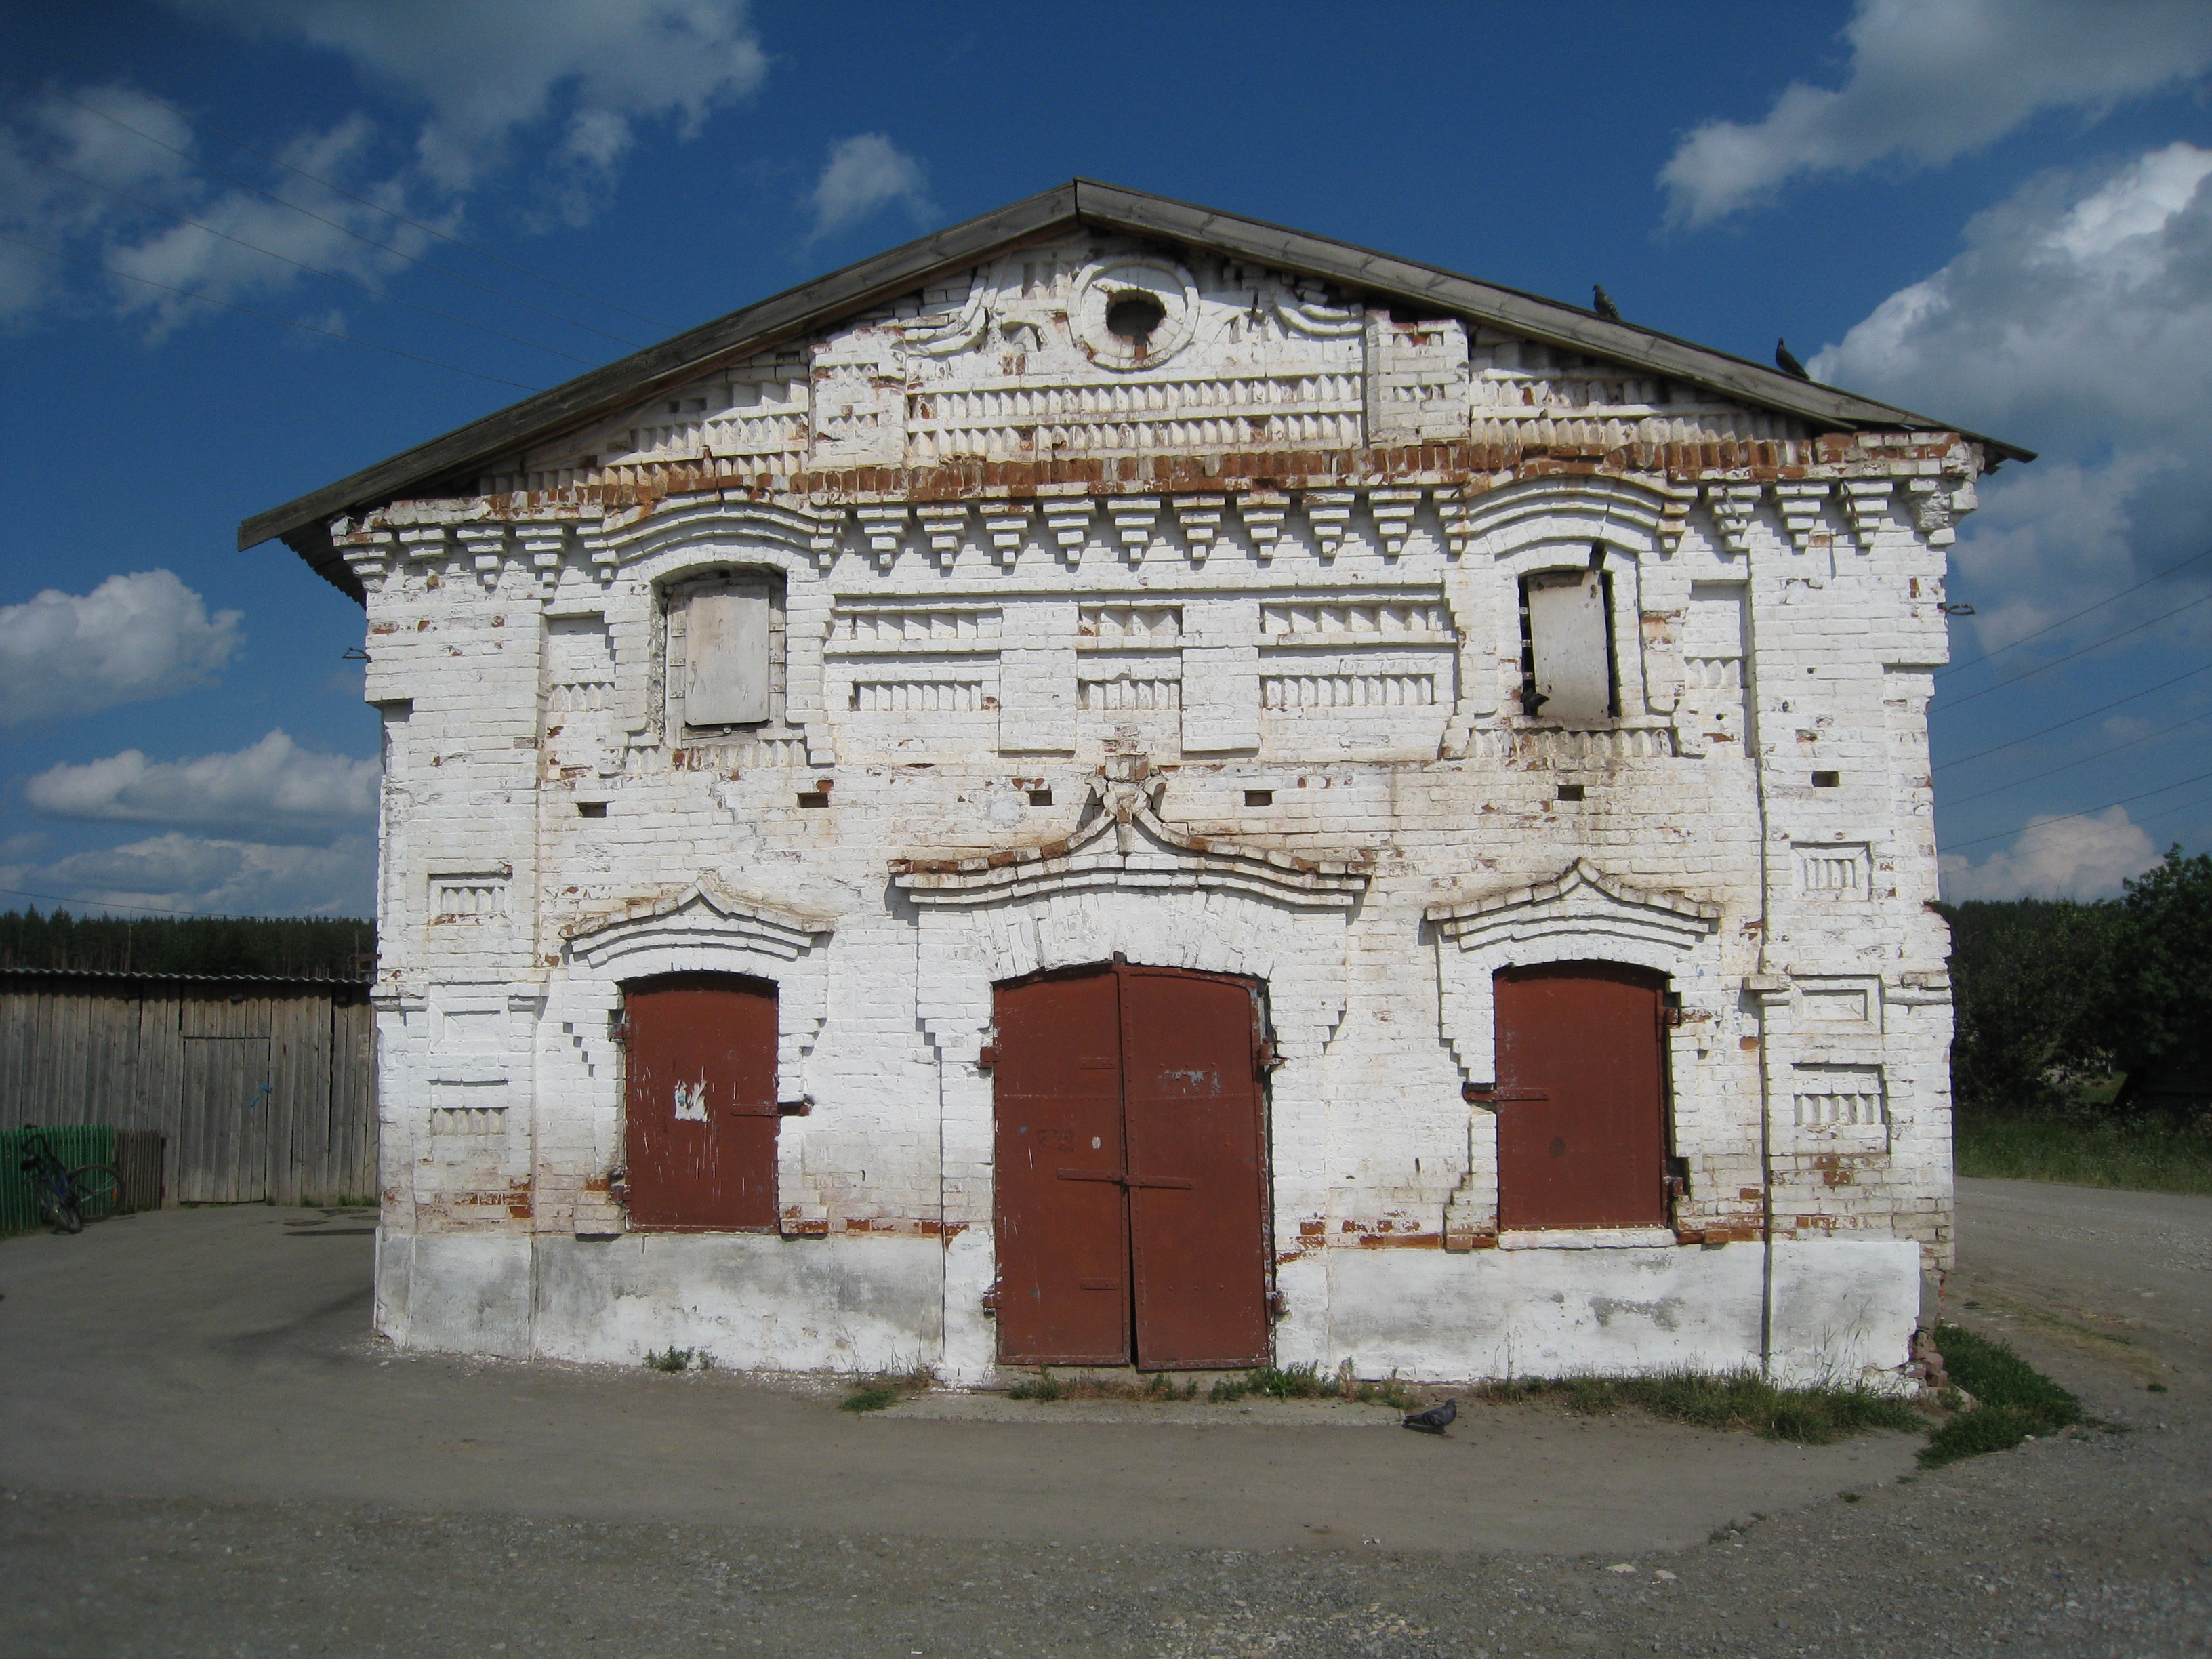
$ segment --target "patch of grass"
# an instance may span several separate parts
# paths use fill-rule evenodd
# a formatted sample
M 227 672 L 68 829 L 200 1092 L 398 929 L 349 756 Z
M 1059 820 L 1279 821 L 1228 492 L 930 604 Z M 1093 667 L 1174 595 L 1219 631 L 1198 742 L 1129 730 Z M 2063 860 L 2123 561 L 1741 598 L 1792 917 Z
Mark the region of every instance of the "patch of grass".
M 1056 1401 L 1066 1396 L 1066 1386 L 1052 1376 L 1048 1368 L 1041 1368 L 1037 1376 L 1018 1382 L 1008 1390 L 1008 1398 L 1019 1401 Z
M 1938 1327 L 1935 1340 L 1951 1383 L 1972 1396 L 1975 1403 L 1933 1431 L 1919 1458 L 1924 1466 L 1936 1467 L 1970 1456 L 2009 1449 L 2031 1435 L 2046 1435 L 2083 1420 L 2079 1401 L 2071 1393 L 2035 1370 L 2005 1342 L 1945 1322 Z
M 1995 1117 L 1962 1116 L 1956 1126 L 1956 1170 L 1963 1176 L 2026 1180 L 2137 1190 L 2212 1194 L 2212 1135 L 2154 1121 L 2027 1115 Z
M 889 1408 L 908 1395 L 926 1391 L 936 1383 L 934 1368 L 919 1364 L 904 1371 L 883 1374 L 857 1381 L 853 1390 L 840 1404 L 839 1409 L 861 1413 Z
M 1475 1391 L 1476 1398 L 1500 1402 L 1553 1398 L 1577 1414 L 1596 1415 L 1632 1407 L 1663 1418 L 1714 1430 L 1741 1430 L 1794 1444 L 1826 1444 L 1875 1429 L 1915 1431 L 1924 1427 L 1924 1418 L 1911 1402 L 1856 1386 L 1782 1389 L 1751 1372 L 1712 1376 L 1684 1372 L 1633 1377 L 1579 1376 L 1560 1379 L 1526 1379 L 1489 1384 Z
M 644 1355 L 644 1363 L 647 1367 L 659 1371 L 671 1373 L 681 1372 L 690 1369 L 699 1351 L 689 1347 L 679 1349 L 672 1344 L 663 1352 L 648 1349 Z M 711 1364 L 711 1359 L 702 1363 L 701 1369 L 708 1369 Z

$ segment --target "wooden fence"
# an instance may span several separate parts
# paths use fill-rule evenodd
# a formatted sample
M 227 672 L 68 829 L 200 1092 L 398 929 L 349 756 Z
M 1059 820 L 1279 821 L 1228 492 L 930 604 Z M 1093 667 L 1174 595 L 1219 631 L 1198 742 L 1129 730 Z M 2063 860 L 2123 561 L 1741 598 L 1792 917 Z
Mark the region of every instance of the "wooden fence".
M 0 969 L 0 1124 L 96 1124 L 156 1132 L 166 1139 L 163 1203 L 252 1202 L 319 1204 L 373 1199 L 378 1189 L 374 1021 L 365 984 L 344 981 Z

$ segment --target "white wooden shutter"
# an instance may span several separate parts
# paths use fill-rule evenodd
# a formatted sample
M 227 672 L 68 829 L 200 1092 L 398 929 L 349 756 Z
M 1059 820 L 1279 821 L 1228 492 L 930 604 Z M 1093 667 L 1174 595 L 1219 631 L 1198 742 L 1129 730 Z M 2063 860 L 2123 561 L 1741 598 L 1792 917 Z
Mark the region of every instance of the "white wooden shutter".
M 1611 713 L 1611 678 L 1603 580 L 1598 571 L 1539 574 L 1528 580 L 1527 603 L 1535 688 L 1544 699 L 1534 711 L 1539 719 L 1571 722 L 1605 720 Z
M 770 601 L 764 593 L 695 594 L 685 609 L 686 682 L 684 705 L 684 722 L 693 726 L 748 724 L 768 720 L 770 711 Z

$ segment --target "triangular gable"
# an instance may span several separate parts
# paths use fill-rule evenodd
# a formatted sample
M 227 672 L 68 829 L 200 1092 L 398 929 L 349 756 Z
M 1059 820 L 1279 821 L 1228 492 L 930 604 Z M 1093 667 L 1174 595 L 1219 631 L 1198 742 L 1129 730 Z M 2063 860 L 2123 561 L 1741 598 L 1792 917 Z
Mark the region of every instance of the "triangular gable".
M 1316 860 L 1223 839 L 1197 837 L 1173 829 L 1157 817 L 1154 800 L 1138 787 L 1106 785 L 1098 798 L 1098 814 L 1066 838 L 956 860 L 901 860 L 893 864 L 895 883 L 920 906 L 968 906 L 1101 888 L 1121 890 L 1214 889 L 1239 891 L 1301 908 L 1348 909 L 1356 905 L 1370 878 L 1365 859 Z
M 1431 904 L 1424 915 L 1442 937 L 1472 952 L 1562 933 L 1595 938 L 1606 936 L 1680 949 L 1688 948 L 1715 931 L 1722 914 L 1719 907 L 1680 894 L 1637 889 L 1612 878 L 1585 859 L 1578 859 L 1553 880 Z
M 795 386 L 778 351 L 874 310 L 904 326 L 915 356 L 975 349 L 988 333 L 971 298 L 976 270 L 1050 241 L 1100 235 L 1163 248 L 1165 264 L 1204 264 L 1267 276 L 1252 305 L 1257 315 L 1318 338 L 1340 327 L 1347 346 L 1358 343 L 1342 300 L 1367 307 L 1361 328 L 1397 327 L 1405 375 L 1371 376 L 1360 395 L 1368 443 L 1412 420 L 1397 441 L 1418 442 L 1436 373 L 1554 374 L 1622 382 L 1622 403 L 1637 404 L 1638 379 L 1700 389 L 1713 398 L 1826 430 L 1945 431 L 1945 425 L 1624 322 L 1360 248 L 1129 191 L 1079 181 L 910 244 L 712 322 L 459 429 L 242 524 L 240 546 L 281 535 L 349 592 L 357 586 L 327 542 L 330 520 L 404 497 L 477 495 L 486 477 L 529 470 L 530 459 L 556 459 L 565 434 L 652 429 L 643 416 L 673 401 L 678 427 L 703 387 L 743 386 L 755 400 L 747 443 L 759 444 L 789 412 L 775 407 L 776 387 Z M 811 465 L 884 465 L 866 452 L 866 421 L 855 422 L 851 454 L 817 435 Z M 812 362 L 808 380 L 835 393 L 841 366 L 861 388 L 884 366 L 861 354 L 849 365 Z M 1206 449 L 1206 416 L 1194 416 L 1191 450 Z M 1979 439 L 1996 455 L 2027 457 L 2027 452 Z M 653 448 L 640 435 L 629 455 Z
M 694 935 L 703 934 L 773 957 L 791 960 L 835 929 L 833 917 L 793 909 L 731 891 L 710 874 L 702 874 L 688 886 L 634 901 L 611 913 L 601 912 L 574 921 L 558 930 L 574 956 L 596 963 L 615 954 L 663 942 L 672 929 Z

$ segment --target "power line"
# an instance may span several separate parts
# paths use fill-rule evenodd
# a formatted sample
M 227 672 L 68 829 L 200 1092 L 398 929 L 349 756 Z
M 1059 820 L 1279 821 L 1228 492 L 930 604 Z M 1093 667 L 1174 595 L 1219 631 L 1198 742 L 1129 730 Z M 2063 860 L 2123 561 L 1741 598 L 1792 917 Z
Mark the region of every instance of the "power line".
M 0 239 L 46 255 L 185 297 L 238 311 L 260 319 L 332 339 L 378 350 L 404 359 L 527 392 L 539 392 L 545 388 L 514 381 L 330 330 L 270 313 L 207 295 L 169 285 L 114 269 L 100 262 L 58 252 L 0 232 Z
M 1969 763 L 2018 745 L 2113 709 L 2212 670 L 2211 662 L 2148 688 L 2042 729 L 1959 758 L 1936 765 L 1932 769 L 1939 771 Z
M 112 903 L 107 902 L 40 894 L 0 888 L 0 895 L 43 900 L 61 905 L 89 906 L 107 909 L 143 910 L 160 914 L 212 920 L 264 921 L 273 919 L 264 916 L 242 915 L 228 913 L 211 913 L 150 905 Z M 328 918 L 331 920 L 354 921 L 356 918 Z M 304 918 L 307 920 L 325 920 L 322 918 Z
M 1936 679 L 1984 663 L 2002 653 L 2038 639 L 2077 619 L 2151 585 L 2212 555 L 2211 548 L 2157 573 L 2142 581 L 2057 620 L 2045 627 L 1965 663 L 1954 664 L 1936 672 Z
M 2212 770 L 2193 777 L 2080 811 L 2039 819 L 2033 823 L 1963 842 L 1951 843 L 1939 850 L 1950 852 L 2020 834 L 2030 828 L 2040 828 L 2045 824 L 2087 817 L 2112 808 L 2212 779 Z
M 317 184 L 341 196 L 449 244 L 494 261 L 563 292 L 653 326 L 673 331 L 678 325 L 658 320 L 571 287 L 493 252 L 462 240 L 348 191 L 328 179 L 258 149 L 204 121 L 195 121 L 179 111 L 180 118 L 249 154 Z
M 1945 803 L 1947 810 L 2039 781 L 2124 750 L 2186 726 L 2201 723 L 2204 717 L 2201 714 L 2192 716 L 2167 726 L 2037 774 Z
M 2196 607 L 2212 601 L 2212 593 L 2209 593 L 2142 623 L 2062 657 L 1990 685 L 1945 705 L 1947 712 L 2031 677 L 2034 677 L 2108 645 L 2162 623 Z
M 591 366 L 592 361 L 386 293 L 349 276 L 306 264 L 233 235 L 204 222 L 79 174 L 43 159 L 39 164 L 77 182 L 105 191 L 143 210 L 164 215 L 181 223 L 313 275 L 345 284 L 376 298 L 573 362 Z
M 61 93 L 55 95 L 212 174 L 273 203 L 323 223 L 351 238 L 504 301 L 630 347 L 640 348 L 643 344 L 512 295 L 371 238 L 295 203 L 289 202 L 147 133 L 115 117 Z

